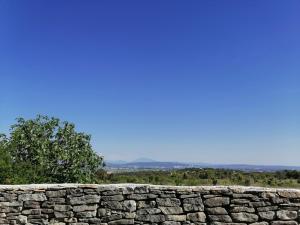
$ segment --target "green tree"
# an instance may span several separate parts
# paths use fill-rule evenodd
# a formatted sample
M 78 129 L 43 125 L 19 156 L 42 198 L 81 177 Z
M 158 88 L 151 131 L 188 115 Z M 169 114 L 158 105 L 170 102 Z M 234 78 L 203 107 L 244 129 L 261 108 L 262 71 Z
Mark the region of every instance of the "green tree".
M 212 183 L 214 186 L 218 184 L 218 180 L 216 179 L 212 179 Z
M 8 151 L 7 150 L 7 140 L 5 136 L 6 135 L 0 135 L 0 184 L 5 183 L 10 183 L 10 181 L 12 174 L 12 158 Z
M 245 177 L 244 185 L 246 186 L 250 186 L 254 184 L 254 179 L 251 177 L 247 177 L 246 179 Z
M 95 175 L 97 170 L 103 166 L 103 158 L 94 152 L 90 143 L 91 137 L 84 133 L 76 132 L 74 124 L 67 122 L 62 122 L 58 119 L 39 115 L 34 119 L 26 120 L 22 118 L 17 119 L 17 123 L 12 126 L 10 136 L 7 143 L 7 146 L 12 157 L 14 164 L 18 171 L 29 177 L 24 180 L 18 180 L 15 182 L 32 182 L 36 183 L 43 182 L 55 183 L 70 182 L 94 182 Z

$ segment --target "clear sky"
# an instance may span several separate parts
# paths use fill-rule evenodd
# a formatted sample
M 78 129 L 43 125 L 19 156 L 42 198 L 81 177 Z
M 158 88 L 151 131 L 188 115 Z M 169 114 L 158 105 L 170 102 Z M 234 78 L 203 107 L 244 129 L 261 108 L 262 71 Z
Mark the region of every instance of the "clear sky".
M 300 0 L 281 1 L 269 0 L 206 0 L 201 1 L 151 0 L 106 1 L 50 0 L 0 0 L 0 132 L 7 132 L 16 117 L 32 118 L 37 114 L 44 114 L 74 122 L 79 130 L 92 134 L 94 148 L 109 160 L 132 160 L 139 157 L 146 157 L 166 161 L 300 165 Z

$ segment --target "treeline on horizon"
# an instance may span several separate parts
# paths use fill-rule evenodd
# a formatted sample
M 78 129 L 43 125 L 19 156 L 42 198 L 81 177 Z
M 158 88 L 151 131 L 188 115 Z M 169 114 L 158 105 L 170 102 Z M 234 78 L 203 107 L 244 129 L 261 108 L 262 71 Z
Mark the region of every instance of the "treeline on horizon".
M 91 142 L 91 136 L 82 132 L 77 132 L 73 123 L 63 122 L 56 118 L 38 115 L 36 118 L 27 120 L 23 118 L 18 118 L 16 124 L 12 125 L 10 131 L 10 135 L 0 134 L 0 184 L 18 184 L 41 183 L 141 183 L 168 185 L 233 185 L 283 187 L 293 187 L 300 188 L 300 171 L 257 172 L 246 172 L 224 169 L 188 169 L 165 171 L 139 171 L 111 173 L 103 169 L 104 167 L 103 157 L 97 154 L 92 147 Z

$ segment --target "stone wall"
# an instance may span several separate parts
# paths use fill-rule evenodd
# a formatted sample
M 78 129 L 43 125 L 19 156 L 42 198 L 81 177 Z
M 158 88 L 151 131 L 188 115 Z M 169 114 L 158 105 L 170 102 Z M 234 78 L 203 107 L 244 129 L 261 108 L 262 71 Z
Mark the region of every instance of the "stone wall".
M 212 224 L 219 225 L 225 224 L 232 225 L 254 224 L 265 225 L 297 225 L 300 218 L 300 190 L 294 190 L 236 187 L 183 187 L 123 184 L 125 185 L 80 185 L 66 184 L 64 185 L 35 185 L 13 186 L 0 186 L 0 224 L 44 224 L 67 225 L 80 225 L 97 224 L 102 225 L 133 224 L 192 225 Z

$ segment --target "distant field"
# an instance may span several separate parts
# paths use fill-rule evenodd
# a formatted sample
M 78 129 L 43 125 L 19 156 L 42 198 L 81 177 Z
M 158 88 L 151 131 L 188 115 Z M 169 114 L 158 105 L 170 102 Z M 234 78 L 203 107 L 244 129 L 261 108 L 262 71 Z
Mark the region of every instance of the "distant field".
M 274 172 L 247 172 L 223 169 L 183 169 L 181 170 L 159 171 L 136 171 L 130 172 L 108 173 L 104 171 L 99 172 L 97 176 L 98 183 L 146 183 L 164 185 L 236 185 L 253 186 L 276 187 L 281 187 L 300 188 L 300 171 L 288 171 L 290 170 Z

